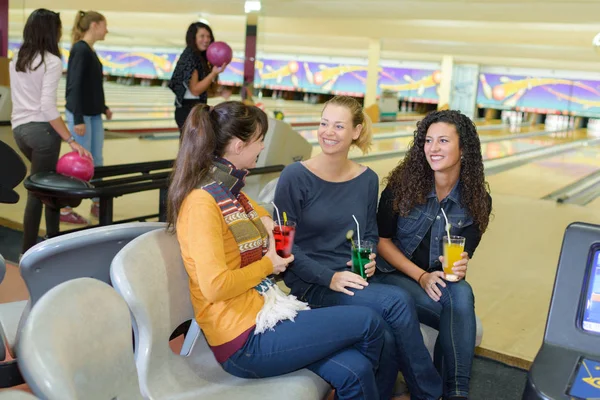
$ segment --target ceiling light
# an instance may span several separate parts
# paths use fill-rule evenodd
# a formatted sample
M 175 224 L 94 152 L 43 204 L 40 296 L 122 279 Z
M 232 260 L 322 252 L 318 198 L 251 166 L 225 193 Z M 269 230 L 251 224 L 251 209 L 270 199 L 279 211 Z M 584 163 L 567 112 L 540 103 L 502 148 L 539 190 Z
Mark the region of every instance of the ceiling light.
M 256 11 L 260 11 L 261 9 L 261 2 L 258 0 L 246 0 L 245 3 L 245 13 L 255 12 Z

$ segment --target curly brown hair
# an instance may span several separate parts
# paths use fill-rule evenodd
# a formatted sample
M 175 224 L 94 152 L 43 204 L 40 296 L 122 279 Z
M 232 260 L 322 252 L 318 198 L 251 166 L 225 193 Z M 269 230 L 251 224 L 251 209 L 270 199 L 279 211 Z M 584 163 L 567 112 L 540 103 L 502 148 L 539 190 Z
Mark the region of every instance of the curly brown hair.
M 406 216 L 414 206 L 426 203 L 426 197 L 431 191 L 434 184 L 434 174 L 425 156 L 424 147 L 427 131 L 432 124 L 441 122 L 449 124 L 454 126 L 459 136 L 459 145 L 462 152 L 460 174 L 461 203 L 473 218 L 482 235 L 488 227 L 491 210 L 491 203 L 489 199 L 489 185 L 485 180 L 484 167 L 480 141 L 475 124 L 466 116 L 455 110 L 433 111 L 417 123 L 417 128 L 414 133 L 414 138 L 405 157 L 389 174 L 386 181 L 394 196 L 393 208 L 395 212 L 402 216 Z

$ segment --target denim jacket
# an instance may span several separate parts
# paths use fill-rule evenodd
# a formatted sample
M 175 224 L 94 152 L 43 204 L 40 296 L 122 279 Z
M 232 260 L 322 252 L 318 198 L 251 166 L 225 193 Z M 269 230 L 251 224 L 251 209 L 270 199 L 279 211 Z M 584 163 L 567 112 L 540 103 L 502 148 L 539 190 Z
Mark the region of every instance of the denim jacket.
M 465 228 L 473 224 L 473 219 L 462 206 L 460 200 L 460 186 L 458 181 L 455 186 L 447 197 L 440 203 L 437 198 L 435 188 L 428 194 L 426 203 L 415 206 L 407 216 L 398 216 L 396 234 L 392 241 L 409 260 L 431 227 L 431 233 L 430 252 L 429 256 L 430 262 L 429 270 L 440 268 L 439 256 L 443 254 L 442 238 L 447 235 L 445 229 L 445 220 L 441 210 L 443 208 L 451 225 L 450 235 L 460 235 Z M 377 263 L 378 269 L 383 272 L 392 272 L 396 269 L 378 256 Z

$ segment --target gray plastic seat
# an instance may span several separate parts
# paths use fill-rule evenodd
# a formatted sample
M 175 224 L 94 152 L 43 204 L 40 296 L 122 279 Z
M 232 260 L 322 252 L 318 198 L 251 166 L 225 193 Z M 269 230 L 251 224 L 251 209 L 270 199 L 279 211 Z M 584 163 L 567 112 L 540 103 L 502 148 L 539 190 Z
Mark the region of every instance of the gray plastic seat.
M 125 299 L 133 315 L 136 349 L 136 362 L 142 394 L 149 399 L 175 398 L 179 399 L 228 400 L 243 399 L 278 400 L 283 397 L 298 400 L 309 399 L 313 400 L 325 398 L 330 389 L 330 385 L 309 370 L 302 370 L 278 377 L 261 379 L 241 379 L 227 373 L 215 359 L 201 331 L 188 333 L 188 341 L 193 334 L 193 345 L 186 356 L 174 354 L 168 344 L 171 333 L 184 322 L 195 318 L 190 298 L 187 274 L 181 257 L 179 244 L 175 236 L 163 230 L 157 230 L 143 235 L 133 240 L 119 252 L 112 262 L 111 277 L 114 287 Z
M 6 350 L 8 348 L 8 353 L 14 358 L 14 348 L 19 321 L 23 311 L 28 301 L 18 301 L 16 302 L 4 303 L 0 304 L 0 361 L 5 360 L 7 355 Z M 0 284 L 3 280 L 6 273 L 6 264 L 2 255 L 0 255 Z
M 35 305 L 45 293 L 59 284 L 69 280 L 84 277 L 91 277 L 110 284 L 110 265 L 113 258 L 125 245 L 138 236 L 151 230 L 164 229 L 167 224 L 160 222 L 135 222 L 96 227 L 55 237 L 44 241 L 29 249 L 23 256 L 20 262 L 20 272 L 29 292 L 30 298 L 20 318 L 19 329 L 24 323 L 31 307 Z M 18 331 L 14 332 L 18 342 Z
M 2 336 L 7 347 L 9 353 L 14 359 L 15 355 L 15 349 L 20 321 L 29 301 L 17 301 L 15 302 L 4 303 L 0 304 L 0 336 Z M 0 352 L 0 360 L 4 360 L 6 356 L 2 357 L 3 349 Z
M 96 279 L 80 278 L 62 283 L 48 291 L 34 306 L 23 328 L 18 345 L 19 366 L 26 381 L 34 394 L 47 400 L 114 399 L 125 400 L 142 399 L 140 392 L 131 341 L 131 320 L 129 310 L 125 302 L 109 285 Z
M 6 272 L 6 265 L 4 257 L 0 254 L 0 283 L 2 282 L 5 276 Z
M 0 391 L 0 400 L 36 400 L 39 398 L 29 393 L 19 390 L 7 390 L 5 391 Z

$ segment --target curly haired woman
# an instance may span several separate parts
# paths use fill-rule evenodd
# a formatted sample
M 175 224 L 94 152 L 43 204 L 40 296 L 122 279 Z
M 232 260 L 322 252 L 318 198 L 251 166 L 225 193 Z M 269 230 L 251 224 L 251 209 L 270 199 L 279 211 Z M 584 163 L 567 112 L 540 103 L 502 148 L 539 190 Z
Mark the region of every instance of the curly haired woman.
M 479 137 L 474 124 L 469 118 L 457 111 L 445 110 L 431 113 L 418 123 L 413 142 L 406 156 L 387 178 L 387 185 L 381 196 L 377 217 L 379 236 L 378 252 L 380 260 L 377 266 L 381 273 L 375 274 L 373 281 L 402 287 L 414 298 L 420 322 L 439 330 L 434 356 L 436 365 L 444 379 L 444 399 L 460 400 L 468 398 L 470 376 L 476 337 L 476 326 L 473 291 L 465 279 L 468 263 L 487 228 L 491 211 L 491 199 L 485 178 Z M 458 280 L 449 281 L 442 270 L 442 239 L 446 232 L 444 211 L 451 225 L 450 234 L 464 236 L 466 241 L 462 259 L 454 264 L 453 271 Z

